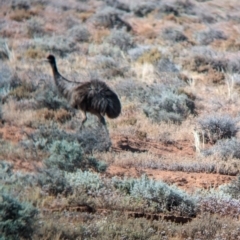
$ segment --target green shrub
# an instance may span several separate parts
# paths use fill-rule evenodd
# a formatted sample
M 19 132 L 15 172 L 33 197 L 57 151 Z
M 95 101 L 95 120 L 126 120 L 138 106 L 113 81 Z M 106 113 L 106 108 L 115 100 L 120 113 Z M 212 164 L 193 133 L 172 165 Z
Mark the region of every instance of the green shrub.
M 23 239 L 32 239 L 31 236 L 33 235 L 34 231 L 34 221 L 38 211 L 28 203 L 22 203 L 20 202 L 16 199 L 9 195 L 8 195 L 1 193 L 0 196 L 0 236 L 4 239 L 12 240 Z
M 63 141 L 54 141 L 50 148 L 50 157 L 44 161 L 45 164 L 48 168 L 55 167 L 61 170 L 71 172 L 76 171 L 76 169 L 83 167 L 83 164 L 84 158 L 82 149 L 78 142 L 69 142 L 65 140 L 61 140 Z
M 50 109 L 55 110 L 60 108 L 69 109 L 69 108 L 68 104 L 64 98 L 60 97 L 53 85 L 48 83 L 45 83 L 44 88 L 44 90 L 42 90 L 36 93 L 35 97 L 38 105 L 38 108 L 46 108 Z
M 65 176 L 68 181 L 72 187 L 73 186 L 75 188 L 84 188 L 86 192 L 87 191 L 98 191 L 99 189 L 104 187 L 104 185 L 101 179 L 99 174 L 86 171 L 77 170 L 77 171 L 73 173 L 65 172 Z
M 163 182 L 150 179 L 144 174 L 140 179 L 134 180 L 129 179 L 122 180 L 118 180 L 114 179 L 114 186 L 122 190 L 126 193 L 131 195 L 132 197 L 149 201 L 150 205 L 154 205 L 158 213 L 159 212 L 176 211 L 182 215 L 195 216 L 195 203 L 193 199 L 184 192 L 174 187 L 172 187 Z
M 54 168 L 49 168 L 51 169 L 43 169 L 39 171 L 37 178 L 37 184 L 46 192 L 50 195 L 56 196 L 59 194 L 66 196 L 72 193 L 72 189 L 69 183 L 65 177 L 65 173 L 62 171 L 58 169 Z
M 34 186 L 36 182 L 36 179 L 34 175 L 28 173 L 24 173 L 19 171 L 13 171 L 13 165 L 8 162 L 1 160 L 0 163 L 0 191 L 3 190 L 5 191 L 13 189 L 17 190 L 17 186 L 20 189 L 22 189 L 22 186 Z
M 100 171 L 105 171 L 107 166 L 105 163 L 97 161 L 95 158 L 91 157 L 86 157 L 83 152 L 81 145 L 77 142 L 76 141 L 70 142 L 69 142 L 65 140 L 60 141 L 56 140 L 58 141 L 54 141 L 50 148 L 50 157 L 44 161 L 46 167 L 59 169 L 63 171 L 72 172 L 76 171 L 78 169 L 83 169 L 94 168 L 92 169 L 102 172 Z

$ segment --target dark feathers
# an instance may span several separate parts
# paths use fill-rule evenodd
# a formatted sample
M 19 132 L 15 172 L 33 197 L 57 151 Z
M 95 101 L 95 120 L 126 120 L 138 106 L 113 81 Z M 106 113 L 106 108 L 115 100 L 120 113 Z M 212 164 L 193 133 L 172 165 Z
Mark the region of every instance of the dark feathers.
M 75 108 L 79 108 L 84 111 L 93 113 L 94 114 L 95 112 L 99 113 L 104 116 L 105 114 L 110 118 L 116 118 L 120 115 L 121 111 L 121 105 L 117 95 L 103 82 L 98 80 L 91 80 L 91 81 L 83 83 L 78 86 L 74 89 L 73 90 L 73 96 L 72 94 L 73 99 L 71 99 L 71 103 Z
M 116 118 L 120 115 L 121 111 L 121 104 L 119 99 L 116 93 L 107 86 L 107 84 L 102 81 L 97 80 L 97 79 L 86 82 L 80 83 L 72 82 L 68 80 L 61 76 L 57 69 L 55 58 L 53 55 L 49 55 L 47 59 L 51 66 L 53 71 L 54 80 L 59 91 L 69 102 L 71 106 L 77 109 L 81 109 L 85 114 L 85 118 L 83 120 L 83 124 L 86 120 L 86 112 L 89 112 L 97 116 L 102 123 L 106 123 L 103 117 L 105 114 L 110 118 Z

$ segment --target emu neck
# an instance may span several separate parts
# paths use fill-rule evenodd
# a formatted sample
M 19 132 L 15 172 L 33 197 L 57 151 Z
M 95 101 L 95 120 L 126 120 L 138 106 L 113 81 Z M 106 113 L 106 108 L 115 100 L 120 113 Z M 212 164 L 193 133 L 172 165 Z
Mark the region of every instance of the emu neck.
M 53 72 L 54 79 L 60 76 L 60 72 L 59 74 L 57 67 L 55 63 L 51 63 L 52 72 Z
M 64 97 L 68 99 L 69 99 L 70 95 L 70 86 L 68 84 L 58 71 L 56 64 L 51 64 L 53 74 L 55 83 L 60 94 Z

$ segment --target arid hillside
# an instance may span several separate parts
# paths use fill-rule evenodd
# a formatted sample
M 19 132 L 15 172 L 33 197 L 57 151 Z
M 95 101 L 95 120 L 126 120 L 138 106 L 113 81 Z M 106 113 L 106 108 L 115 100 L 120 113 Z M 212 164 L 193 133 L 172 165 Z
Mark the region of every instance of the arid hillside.
M 211 0 L 138 0 L 134 1 L 116 0 L 31 0 L 0 0 L 0 239 L 120 239 L 124 240 L 147 239 L 172 239 L 233 240 L 240 239 L 239 217 L 240 213 L 240 46 L 240 2 L 236 0 L 225 1 Z M 47 58 L 50 54 L 55 56 L 59 72 L 64 78 L 64 88 L 71 93 L 73 87 L 97 79 L 103 81 L 116 93 L 121 102 L 121 114 L 112 120 L 105 115 L 106 127 L 102 124 L 96 116 L 88 112 L 86 122 L 81 126 L 84 116 L 82 111 L 71 105 L 71 101 L 63 97 L 55 83 L 51 68 Z

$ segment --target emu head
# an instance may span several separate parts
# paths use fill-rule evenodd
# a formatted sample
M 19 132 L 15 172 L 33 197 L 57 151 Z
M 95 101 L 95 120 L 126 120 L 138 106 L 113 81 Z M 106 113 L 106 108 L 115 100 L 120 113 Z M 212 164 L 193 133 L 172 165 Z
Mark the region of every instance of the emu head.
M 56 64 L 55 57 L 53 55 L 49 55 L 47 58 L 47 60 L 51 65 L 55 65 Z

